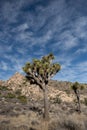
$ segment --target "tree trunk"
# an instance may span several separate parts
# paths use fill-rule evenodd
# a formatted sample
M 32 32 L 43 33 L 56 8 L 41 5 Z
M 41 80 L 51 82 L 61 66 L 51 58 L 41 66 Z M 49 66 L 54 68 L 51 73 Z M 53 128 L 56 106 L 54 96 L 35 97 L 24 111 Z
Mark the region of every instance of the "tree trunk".
M 80 96 L 79 91 L 78 89 L 75 93 L 76 94 L 78 106 L 77 107 L 78 112 L 81 112 L 80 100 Z
M 47 86 L 45 86 L 44 93 L 44 118 L 47 122 L 49 120 L 49 116 L 48 103 L 48 99 L 47 90 Z

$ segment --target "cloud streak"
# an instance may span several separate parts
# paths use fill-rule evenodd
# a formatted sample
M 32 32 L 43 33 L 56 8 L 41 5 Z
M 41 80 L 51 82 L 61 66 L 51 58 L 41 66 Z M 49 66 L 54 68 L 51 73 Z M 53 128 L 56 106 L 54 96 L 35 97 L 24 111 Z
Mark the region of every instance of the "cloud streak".
M 0 11 L 0 62 L 1 66 L 0 66 L 2 74 L 3 73 L 8 71 L 8 75 L 11 75 L 10 70 L 13 74 L 16 71 L 22 72 L 22 67 L 24 63 L 28 60 L 30 60 L 30 62 L 33 57 L 39 58 L 43 55 L 50 53 L 48 52 L 53 52 L 56 58 L 55 61 L 59 61 L 62 66 L 62 69 L 56 77 L 61 80 L 66 80 L 75 81 L 76 79 L 80 81 L 81 77 L 86 77 L 86 68 L 84 71 L 84 65 L 80 67 L 80 64 L 84 64 L 86 62 L 87 48 L 87 43 L 86 45 L 87 39 L 87 11 L 86 6 L 87 2 L 84 0 L 83 1 L 77 0 L 75 2 L 72 0 L 68 1 L 64 0 L 53 0 L 55 1 L 49 0 L 45 1 L 35 0 L 26 0 L 28 1 L 20 0 L 15 2 L 12 0 L 13 1 L 7 0 L 9 1 L 4 1 L 0 3 L 1 6 Z M 81 81 L 83 82 L 87 82 L 85 78 Z M 84 9 L 83 7 L 84 4 Z

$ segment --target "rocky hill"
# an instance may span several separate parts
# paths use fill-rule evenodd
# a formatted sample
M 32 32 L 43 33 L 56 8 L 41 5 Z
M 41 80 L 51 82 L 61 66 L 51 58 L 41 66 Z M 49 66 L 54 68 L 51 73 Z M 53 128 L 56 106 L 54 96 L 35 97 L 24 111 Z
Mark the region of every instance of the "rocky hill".
M 43 119 L 43 93 L 42 91 L 37 84 L 31 84 L 31 82 L 27 80 L 26 79 L 24 76 L 17 72 L 8 80 L 6 81 L 0 81 L 0 130 L 46 130 L 46 123 L 44 126 Z M 87 86 L 85 83 L 84 86 L 84 91 L 83 89 L 80 93 L 81 107 L 82 112 L 79 114 L 77 113 L 75 109 L 76 107 L 76 98 L 70 86 L 73 84 L 70 82 L 55 81 L 51 80 L 49 83 L 48 88 L 49 108 L 50 120 L 48 126 L 49 124 L 48 130 L 86 130 L 87 128 Z

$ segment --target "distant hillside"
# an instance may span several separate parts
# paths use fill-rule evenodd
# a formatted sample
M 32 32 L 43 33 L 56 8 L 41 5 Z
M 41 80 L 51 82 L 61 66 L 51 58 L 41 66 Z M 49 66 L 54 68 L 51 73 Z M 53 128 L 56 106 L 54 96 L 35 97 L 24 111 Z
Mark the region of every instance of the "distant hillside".
M 21 74 L 17 72 L 8 80 L 6 81 L 0 81 L 0 130 L 45 130 L 45 127 L 43 123 L 43 93 L 39 86 L 35 84 L 33 84 L 29 81 Z M 80 91 L 80 96 L 82 113 L 80 115 L 75 111 L 76 103 L 76 98 L 73 91 L 72 91 L 70 86 L 73 84 L 73 83 L 65 81 L 66 82 L 60 81 L 58 81 L 50 80 L 48 87 L 49 108 L 50 119 L 49 124 L 49 130 L 86 130 L 87 128 L 87 84 L 83 84 L 84 86 L 84 90 Z

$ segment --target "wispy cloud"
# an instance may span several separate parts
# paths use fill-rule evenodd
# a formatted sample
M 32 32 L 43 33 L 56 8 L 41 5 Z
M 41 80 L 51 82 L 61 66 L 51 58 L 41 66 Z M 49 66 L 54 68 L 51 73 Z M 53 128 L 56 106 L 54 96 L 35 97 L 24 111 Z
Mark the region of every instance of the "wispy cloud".
M 8 64 L 7 63 L 2 61 L 0 64 L 0 69 L 4 70 L 5 72 L 8 68 Z
M 83 3 L 87 3 L 85 0 L 81 1 L 82 0 L 77 0 L 74 2 L 73 0 L 69 1 L 63 0 L 45 1 L 35 0 L 30 0 L 24 1 L 26 0 L 13 1 L 7 0 L 9 1 L 3 1 L 1 5 L 0 12 L 0 61 L 1 65 L 0 66 L 1 67 L 3 71 L 8 71 L 9 74 L 9 70 L 13 72 L 18 71 L 22 72 L 22 69 L 21 69 L 23 65 L 27 60 L 31 60 L 34 56 L 39 58 L 43 55 L 47 54 L 51 51 L 55 54 L 56 58 L 55 61 L 59 61 L 62 66 L 62 70 L 59 73 L 59 75 L 57 75 L 60 80 L 68 80 L 73 81 L 77 79 L 79 80 L 84 74 L 86 77 L 86 69 L 84 69 L 84 67 L 80 65 L 80 63 L 84 64 L 85 59 L 83 58 L 83 62 L 80 58 L 81 54 L 83 54 L 83 56 L 87 53 L 87 44 L 86 46 L 87 38 L 87 13 L 82 14 L 87 11 L 85 4 Z M 78 59 L 80 59 L 80 61 L 74 62 Z M 84 9 L 82 8 L 83 4 L 85 6 Z M 85 77 L 82 81 L 86 81 Z
M 62 49 L 67 49 L 65 50 L 72 49 L 74 46 L 75 48 L 78 44 L 78 39 L 71 33 L 73 32 L 68 30 L 69 31 L 67 31 L 66 29 L 66 31 L 61 34 L 60 37 L 60 47 L 62 47 Z
M 62 70 L 55 76 L 55 79 L 61 80 L 62 79 L 64 81 L 69 81 L 76 82 L 74 81 L 83 82 L 81 83 L 87 82 L 87 78 L 86 80 L 87 74 L 87 68 L 86 70 L 87 66 L 87 63 L 82 63 L 80 64 L 74 65 L 70 64 L 72 65 L 67 65 L 63 66 Z
M 87 16 L 83 16 L 79 18 L 76 20 L 74 27 L 72 24 L 74 32 L 74 36 L 75 35 L 80 39 L 85 39 L 83 40 L 87 39 Z
M 87 53 L 87 47 L 83 47 L 85 48 L 79 48 L 76 52 L 75 54 L 82 54 Z

